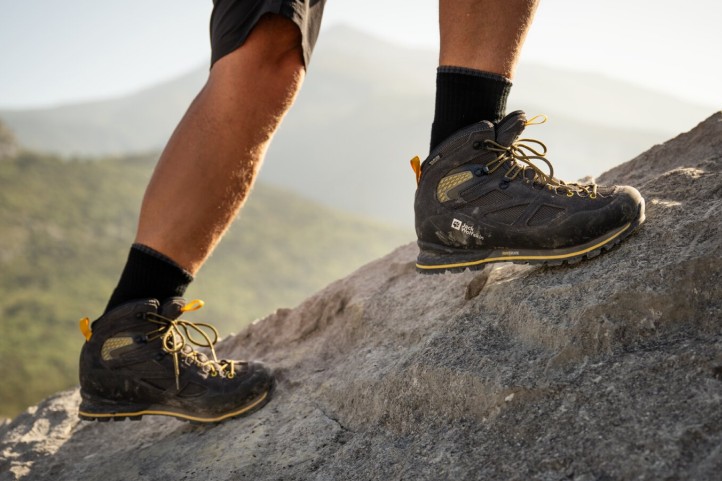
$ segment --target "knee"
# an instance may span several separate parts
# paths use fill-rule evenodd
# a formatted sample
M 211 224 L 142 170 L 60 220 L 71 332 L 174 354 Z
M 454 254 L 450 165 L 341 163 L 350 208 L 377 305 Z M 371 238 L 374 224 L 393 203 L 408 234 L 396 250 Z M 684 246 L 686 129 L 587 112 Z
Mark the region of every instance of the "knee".
M 300 30 L 294 22 L 279 15 L 266 14 L 260 20 L 249 36 L 247 44 L 253 48 L 259 57 L 269 65 L 282 66 L 286 64 L 299 65 L 303 66 L 302 37 Z
M 211 75 L 234 75 L 251 70 L 258 76 L 266 74 L 276 77 L 294 77 L 305 68 L 303 58 L 301 32 L 294 22 L 280 15 L 266 14 L 259 21 L 241 47 L 218 60 L 211 70 Z

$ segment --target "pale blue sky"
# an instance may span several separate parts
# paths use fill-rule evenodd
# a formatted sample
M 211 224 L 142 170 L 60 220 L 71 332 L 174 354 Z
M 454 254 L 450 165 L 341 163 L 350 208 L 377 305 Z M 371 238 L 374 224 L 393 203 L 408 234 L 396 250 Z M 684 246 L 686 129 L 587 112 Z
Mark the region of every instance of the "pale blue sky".
M 170 78 L 207 62 L 209 47 L 207 29 L 212 0 L 125 0 L 118 2 L 91 0 L 0 0 L 0 107 L 44 106 L 122 94 Z M 522 60 L 596 72 L 627 80 L 717 108 L 722 108 L 722 64 L 717 60 L 722 40 L 722 2 L 707 0 L 688 0 L 684 2 L 668 0 L 543 0 L 524 50 Z M 395 42 L 418 47 L 435 49 L 438 39 L 436 22 L 437 2 L 433 0 L 328 0 L 324 28 L 340 24 L 347 24 Z

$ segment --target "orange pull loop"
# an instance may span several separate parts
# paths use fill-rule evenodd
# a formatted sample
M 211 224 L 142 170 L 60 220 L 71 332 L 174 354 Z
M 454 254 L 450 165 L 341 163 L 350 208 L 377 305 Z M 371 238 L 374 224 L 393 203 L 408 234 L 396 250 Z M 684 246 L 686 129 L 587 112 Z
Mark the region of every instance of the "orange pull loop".
M 82 333 L 86 340 L 86 342 L 91 340 L 92 335 L 92 331 L 90 327 L 90 320 L 88 317 L 84 317 L 79 321 L 79 325 L 81 333 Z
M 181 312 L 186 312 L 195 311 L 201 309 L 204 305 L 204 301 L 203 301 L 199 299 L 195 299 L 186 304 L 182 309 L 181 307 Z
M 414 158 L 410 160 L 411 167 L 414 172 L 415 173 L 417 186 L 418 186 L 420 180 L 421 174 L 421 162 L 419 157 L 415 156 Z

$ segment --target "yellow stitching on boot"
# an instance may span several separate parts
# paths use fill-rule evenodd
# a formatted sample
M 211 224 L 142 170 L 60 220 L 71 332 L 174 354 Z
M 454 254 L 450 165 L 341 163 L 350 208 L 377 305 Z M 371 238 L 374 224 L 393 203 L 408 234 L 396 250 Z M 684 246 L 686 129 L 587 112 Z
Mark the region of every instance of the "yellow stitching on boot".
M 580 250 L 563 254 L 553 255 L 529 255 L 511 256 L 491 257 L 473 261 L 447 264 L 427 265 L 416 263 L 416 267 L 425 270 L 433 270 L 448 269 L 464 267 L 469 267 L 487 263 L 515 260 L 519 261 L 528 260 L 545 260 L 566 259 L 590 252 L 601 247 L 619 236 L 633 224 L 628 222 L 627 224 L 614 233 L 598 243 Z
M 217 422 L 240 415 L 249 411 L 261 404 L 267 399 L 270 391 L 266 391 L 252 402 L 234 411 L 215 417 L 209 418 L 205 418 L 167 410 L 145 410 L 126 412 L 102 413 L 95 413 L 79 410 L 78 413 L 83 416 L 94 418 L 109 418 L 135 416 L 152 415 L 162 415 L 171 416 L 182 419 L 201 422 Z

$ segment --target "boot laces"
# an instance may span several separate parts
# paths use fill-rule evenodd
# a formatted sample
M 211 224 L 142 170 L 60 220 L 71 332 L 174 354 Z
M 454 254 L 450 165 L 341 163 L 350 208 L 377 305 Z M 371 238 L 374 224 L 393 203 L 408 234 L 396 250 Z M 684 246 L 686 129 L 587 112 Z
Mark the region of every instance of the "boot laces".
M 486 165 L 490 174 L 506 165 L 510 165 L 504 176 L 505 180 L 512 181 L 520 176 L 526 181 L 530 181 L 527 172 L 533 173 L 531 180 L 532 185 L 542 185 L 558 194 L 563 194 L 569 197 L 576 195 L 595 199 L 598 194 L 598 186 L 594 183 L 585 184 L 565 182 L 554 177 L 554 168 L 550 161 L 546 158 L 547 146 L 539 140 L 528 138 L 514 140 L 508 147 L 493 140 L 485 140 L 486 150 L 498 153 L 497 157 Z M 543 115 L 532 118 L 525 125 L 535 125 L 546 122 L 547 118 Z M 548 167 L 549 173 L 544 172 L 533 161 L 541 161 Z M 538 122 L 534 122 L 538 118 L 543 118 Z
M 181 356 L 184 363 L 189 366 L 194 364 L 213 377 L 218 376 L 232 380 L 236 374 L 236 365 L 240 361 L 226 360 L 219 360 L 214 347 L 218 340 L 219 336 L 217 329 L 210 324 L 201 322 L 191 322 L 180 318 L 174 319 L 155 313 L 148 313 L 147 320 L 159 326 L 156 330 L 148 334 L 148 340 L 161 339 L 162 349 L 173 357 L 176 386 L 180 390 L 180 368 Z M 198 299 L 188 303 L 181 311 L 185 312 L 200 309 L 204 303 Z M 211 359 L 205 354 L 194 349 L 193 345 L 210 350 Z M 194 337 L 194 332 L 201 337 Z

